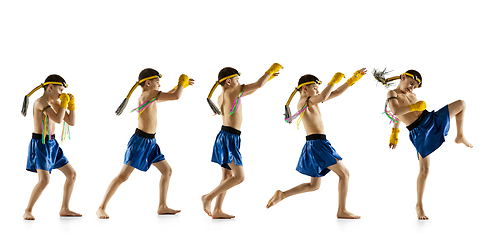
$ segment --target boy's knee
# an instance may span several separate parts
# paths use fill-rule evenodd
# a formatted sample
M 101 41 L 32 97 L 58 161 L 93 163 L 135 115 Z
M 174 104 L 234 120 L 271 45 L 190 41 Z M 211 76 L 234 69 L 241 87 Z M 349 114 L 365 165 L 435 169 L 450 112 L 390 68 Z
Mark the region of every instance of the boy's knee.
M 237 184 L 241 184 L 245 179 L 244 175 L 236 175 L 232 177 L 235 179 L 235 180 Z
M 171 167 L 168 167 L 164 173 L 163 174 L 169 178 L 172 176 L 173 171 Z
M 311 182 L 310 185 L 310 189 L 311 191 L 315 191 L 319 189 L 321 184 L 320 182 Z
M 49 184 L 50 180 L 50 178 L 40 178 L 38 182 L 39 185 L 44 188 Z
M 116 177 L 116 180 L 121 183 L 125 182 L 126 181 L 127 181 L 129 176 L 128 175 L 120 174 Z
M 429 174 L 429 167 L 427 166 L 421 166 L 420 169 L 420 174 L 426 176 Z

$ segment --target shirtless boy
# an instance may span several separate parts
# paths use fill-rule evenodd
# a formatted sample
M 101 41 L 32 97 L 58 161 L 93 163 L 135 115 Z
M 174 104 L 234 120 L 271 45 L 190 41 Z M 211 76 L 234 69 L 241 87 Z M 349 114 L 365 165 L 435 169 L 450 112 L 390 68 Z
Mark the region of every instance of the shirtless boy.
M 110 218 L 105 211 L 107 204 L 120 185 L 128 179 L 134 169 L 142 171 L 147 171 L 153 164 L 161 173 L 161 177 L 159 185 L 160 191 L 160 198 L 157 213 L 161 215 L 164 214 L 175 214 L 181 211 L 169 208 L 166 203 L 167 193 L 172 170 L 165 158 L 156 142 L 155 136 L 157 124 L 157 107 L 156 103 L 171 100 L 178 100 L 181 96 L 184 88 L 194 84 L 194 80 L 189 78 L 184 74 L 180 76 L 178 86 L 170 91 L 165 93 L 159 91 L 161 74 L 150 68 L 142 70 L 139 76 L 139 80 L 136 84 L 133 89 L 139 84 L 142 86 L 142 93 L 138 100 L 139 109 L 137 109 L 139 113 L 138 127 L 132 136 L 128 144 L 123 166 L 119 174 L 112 180 L 96 213 L 99 219 L 105 219 Z
M 34 132 L 29 147 L 26 170 L 38 173 L 38 181 L 33 190 L 27 207 L 23 217 L 26 220 L 35 220 L 32 211 L 34 205 L 49 182 L 52 169 L 58 169 L 67 177 L 64 186 L 63 200 L 59 215 L 64 216 L 79 217 L 83 215 L 69 210 L 69 203 L 76 177 L 76 173 L 67 159 L 55 138 L 54 132 L 56 123 L 66 122 L 69 126 L 74 126 L 75 122 L 75 100 L 74 95 L 63 93 L 63 91 L 67 85 L 64 79 L 60 76 L 55 74 L 47 77 L 44 83 L 29 93 L 25 99 L 25 104 L 27 105 L 27 98 L 41 87 L 45 88 L 43 96 L 36 100 L 33 107 Z M 23 115 L 25 115 L 27 106 L 23 106 Z
M 223 124 L 222 128 L 216 138 L 213 149 L 212 161 L 220 165 L 222 170 L 222 179 L 219 185 L 209 193 L 202 196 L 202 200 L 204 211 L 214 219 L 230 219 L 236 217 L 222 212 L 222 205 L 227 190 L 243 182 L 244 176 L 242 162 L 242 158 L 239 150 L 240 146 L 240 132 L 242 121 L 242 111 L 241 98 L 249 95 L 265 85 L 270 79 L 279 74 L 278 71 L 283 67 L 279 64 L 275 63 L 271 67 L 261 78 L 254 83 L 242 86 L 239 82 L 239 73 L 236 69 L 229 67 L 223 68 L 219 73 L 218 82 L 222 87 L 222 92 L 218 99 L 218 104 L 221 108 Z M 211 210 L 211 202 L 216 196 L 217 198 L 213 212 Z
M 296 170 L 301 173 L 311 177 L 311 182 L 301 184 L 286 191 L 277 190 L 267 205 L 268 209 L 282 200 L 291 196 L 302 193 L 318 190 L 321 182 L 321 177 L 325 176 L 330 170 L 336 173 L 339 177 L 338 192 L 339 190 L 339 203 L 337 215 L 338 218 L 357 219 L 361 217 L 347 211 L 346 206 L 346 201 L 348 188 L 349 174 L 347 169 L 344 165 L 341 158 L 326 138 L 324 131 L 324 126 L 318 104 L 329 100 L 341 95 L 343 93 L 366 73 L 365 67 L 355 72 L 355 73 L 346 83 L 334 90 L 333 86 L 338 83 L 344 78 L 344 74 L 340 73 L 336 73 L 332 79 L 320 94 L 318 89 L 320 82 L 317 77 L 310 75 L 304 75 L 299 80 L 297 90 L 300 90 L 300 99 L 297 106 L 299 113 L 302 109 L 302 122 L 307 134 L 306 139 Z
M 396 89 L 389 91 L 387 95 L 388 105 L 399 121 L 395 122 L 392 129 L 389 146 L 392 150 L 397 147 L 400 121 L 407 125 L 410 135 L 410 139 L 417 150 L 420 170 L 417 180 L 417 199 L 416 210 L 418 219 L 423 220 L 429 219 L 424 212 L 422 201 L 424 191 L 427 177 L 429 172 L 430 160 L 430 154 L 439 148 L 444 141 L 444 138 L 448 133 L 451 118 L 456 117 L 457 131 L 456 143 L 461 143 L 468 147 L 474 147 L 465 139 L 463 131 L 463 125 L 466 105 L 463 100 L 456 101 L 442 108 L 436 112 L 427 112 L 425 101 L 418 101 L 413 91 L 422 86 L 422 78 L 419 72 L 413 70 L 409 70 L 400 76 L 401 81 Z

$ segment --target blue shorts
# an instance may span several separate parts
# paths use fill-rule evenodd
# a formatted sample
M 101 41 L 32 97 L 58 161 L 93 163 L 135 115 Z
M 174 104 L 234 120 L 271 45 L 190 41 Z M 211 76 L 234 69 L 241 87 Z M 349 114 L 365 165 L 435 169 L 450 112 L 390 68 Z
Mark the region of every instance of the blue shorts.
M 306 137 L 306 142 L 302 150 L 302 152 L 297 165 L 296 170 L 301 173 L 307 175 L 311 177 L 322 177 L 326 175 L 330 170 L 327 168 L 337 163 L 337 160 L 342 160 L 342 159 L 331 145 L 324 134 L 312 134 L 307 136 Z
M 161 152 L 159 147 L 156 143 L 155 134 L 149 134 L 142 131 L 137 128 L 135 133 L 129 140 L 124 160 L 124 164 L 131 166 L 139 170 L 143 171 L 147 171 L 153 163 L 159 162 L 165 160 L 164 156 Z
M 449 129 L 450 125 L 449 110 L 447 105 L 436 112 L 429 112 L 425 110 L 418 119 L 407 127 L 409 131 L 409 136 L 411 141 L 422 158 L 426 157 L 439 148 L 445 140 L 445 136 L 447 136 Z
M 211 161 L 216 163 L 227 169 L 232 170 L 228 165 L 230 163 L 234 160 L 236 165 L 242 166 L 242 159 L 240 151 L 239 152 L 241 140 L 240 135 L 242 131 L 227 126 L 222 126 L 221 130 L 217 136 L 214 144 L 212 157 Z
M 37 169 L 45 170 L 51 173 L 52 169 L 57 169 L 62 167 L 68 163 L 68 161 L 58 143 L 55 139 L 55 135 L 52 135 L 49 140 L 49 136 L 46 136 L 45 140 L 45 144 L 42 143 L 42 135 L 33 133 L 29 146 L 27 161 L 26 170 L 33 172 L 37 172 Z

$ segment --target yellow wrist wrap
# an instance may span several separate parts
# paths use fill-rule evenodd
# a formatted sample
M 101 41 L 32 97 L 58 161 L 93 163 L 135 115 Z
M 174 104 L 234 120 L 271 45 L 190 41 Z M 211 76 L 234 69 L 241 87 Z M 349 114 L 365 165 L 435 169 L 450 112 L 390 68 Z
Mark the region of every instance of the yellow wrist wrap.
M 347 84 L 350 86 L 351 86 L 363 77 L 363 75 L 360 70 L 359 70 L 354 73 L 354 74 L 351 78 L 347 80 Z
M 274 63 L 265 73 L 269 74 L 270 76 L 271 77 L 267 80 L 269 81 L 274 78 L 274 75 L 273 74 L 277 72 L 281 69 L 284 68 L 278 63 Z
M 69 104 L 70 99 L 69 95 L 65 93 L 62 93 L 59 98 L 61 102 L 60 107 L 65 108 L 69 107 L 68 106 L 68 102 Z
M 182 87 L 185 88 L 189 86 L 189 77 L 187 75 L 183 74 L 179 77 L 179 80 L 178 85 L 184 86 Z
M 418 101 L 417 103 L 410 105 L 409 104 L 410 112 L 417 111 L 424 111 L 426 108 L 426 103 L 423 101 Z
M 338 83 L 344 78 L 344 74 L 339 72 L 337 72 L 332 78 L 332 80 L 327 84 L 333 87 L 335 83 L 336 84 Z
M 68 110 L 72 111 L 75 110 L 75 97 L 71 94 L 67 94 L 70 96 L 70 100 L 68 104 Z
M 401 131 L 397 128 L 392 128 L 392 132 L 390 136 L 390 141 L 388 141 L 392 144 L 397 145 L 398 141 L 398 133 Z

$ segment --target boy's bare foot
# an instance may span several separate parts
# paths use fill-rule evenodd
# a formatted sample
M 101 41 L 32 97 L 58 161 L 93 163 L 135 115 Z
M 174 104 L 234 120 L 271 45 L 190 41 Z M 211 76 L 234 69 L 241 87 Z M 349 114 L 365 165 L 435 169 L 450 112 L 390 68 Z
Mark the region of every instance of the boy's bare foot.
M 346 211 L 339 211 L 337 214 L 337 218 L 344 219 L 360 219 L 361 217 L 352 213 L 349 212 L 345 210 Z
M 279 190 L 277 190 L 273 196 L 268 202 L 267 206 L 265 207 L 269 208 L 273 206 L 282 200 L 283 200 L 283 195 L 282 197 L 283 192 Z
M 24 219 L 27 220 L 35 220 L 35 218 L 32 214 L 31 211 L 25 211 L 25 212 L 23 216 Z
M 213 219 L 230 219 L 235 218 L 235 216 L 224 213 L 222 211 L 218 211 L 214 210 L 214 211 L 211 215 Z
M 82 217 L 82 215 L 78 213 L 72 211 L 68 209 L 61 209 L 59 215 L 62 217 Z
M 472 148 L 473 148 L 472 144 L 468 142 L 465 138 L 466 137 L 461 136 L 457 136 L 455 140 L 456 143 L 458 144 L 462 143 L 466 146 Z
M 204 211 L 210 216 L 212 216 L 211 211 L 211 201 L 208 201 L 206 195 L 203 195 L 201 198 L 203 205 Z
M 416 208 L 417 216 L 419 220 L 427 220 L 430 219 L 426 216 L 422 207 L 418 207 L 418 205 Z
M 181 210 L 174 210 L 169 208 L 165 206 L 160 206 L 158 209 L 157 213 L 160 215 L 171 214 L 175 214 L 181 212 Z
M 108 219 L 109 217 L 106 213 L 104 209 L 99 208 L 96 213 L 96 215 L 97 215 L 99 219 Z

